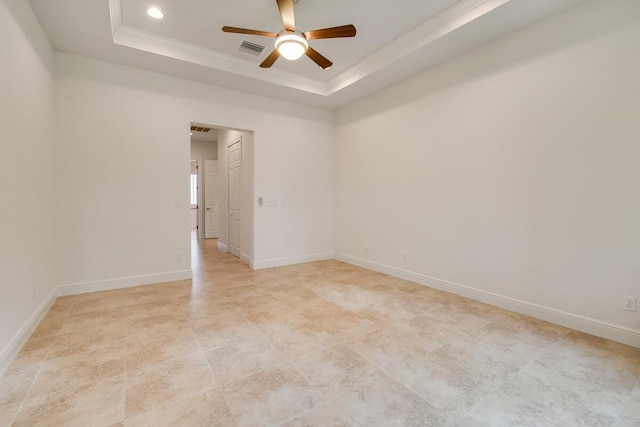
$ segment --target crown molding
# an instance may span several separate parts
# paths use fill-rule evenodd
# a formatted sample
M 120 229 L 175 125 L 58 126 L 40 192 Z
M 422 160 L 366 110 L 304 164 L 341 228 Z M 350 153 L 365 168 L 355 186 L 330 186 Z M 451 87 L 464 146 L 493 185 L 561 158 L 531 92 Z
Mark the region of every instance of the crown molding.
M 327 85 L 328 93 L 333 94 L 409 55 L 464 26 L 469 23 L 507 3 L 512 0 L 463 0 L 456 3 L 401 37 L 329 80 Z
M 163 36 L 123 24 L 121 0 L 109 0 L 112 40 L 116 44 L 164 56 L 210 68 L 325 97 L 332 95 L 389 66 L 395 62 L 412 54 L 434 42 L 454 32 L 469 23 L 507 3 L 512 0 L 462 0 L 441 12 L 403 36 L 355 64 L 327 81 L 309 78 L 296 74 L 276 69 L 263 70 L 257 67 L 253 62 L 227 54 L 172 38 Z
M 264 81 L 270 83 L 295 89 L 301 90 L 319 95 L 327 96 L 326 83 L 277 69 L 265 70 L 257 67 L 254 63 L 247 60 L 192 44 L 138 29 L 130 26 L 120 25 L 113 35 L 114 43 L 125 46 L 222 71 Z

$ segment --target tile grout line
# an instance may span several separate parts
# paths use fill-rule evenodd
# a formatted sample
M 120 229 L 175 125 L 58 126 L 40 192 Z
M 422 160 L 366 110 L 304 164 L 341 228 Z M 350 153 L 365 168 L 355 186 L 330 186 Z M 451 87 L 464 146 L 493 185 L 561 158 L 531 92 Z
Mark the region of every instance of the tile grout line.
M 431 402 L 427 399 L 423 397 L 419 394 L 411 387 L 403 381 L 391 374 L 386 368 L 376 361 L 362 355 L 354 349 L 347 343 L 347 347 L 352 351 L 373 365 L 381 371 L 385 375 L 405 388 L 411 393 L 421 400 L 424 401 L 437 410 L 440 411 L 442 410 L 436 406 Z M 383 330 L 386 328 L 381 328 L 378 330 Z
M 200 350 L 198 351 L 170 358 L 146 367 L 140 368 L 134 372 L 147 370 L 159 365 L 200 354 L 205 358 L 205 360 L 215 382 L 215 377 L 207 360 L 202 349 L 202 347 L 194 331 L 190 322 L 187 322 L 189 325 L 189 329 L 193 335 Z M 177 401 L 172 401 L 162 405 L 158 405 L 148 410 L 130 417 L 126 417 L 126 397 L 127 381 L 129 373 L 127 358 L 125 360 L 125 412 L 123 422 L 124 424 L 128 418 L 132 418 L 152 412 L 155 410 L 165 408 L 177 403 L 190 399 L 195 396 L 203 393 L 195 393 Z M 128 322 L 126 322 L 126 337 L 128 337 Z M 181 314 L 188 320 L 187 314 L 183 311 Z M 151 336 L 151 338 L 163 335 L 161 334 Z M 205 392 L 215 390 L 215 387 Z M 128 354 L 127 350 L 126 354 Z
M 14 424 L 17 417 L 20 413 L 31 391 L 37 380 L 40 375 L 49 354 L 55 345 L 57 341 L 61 331 L 68 318 L 75 303 L 74 302 L 68 310 L 65 316 L 61 327 L 55 335 L 54 340 L 44 357 L 40 362 L 40 366 L 33 379 L 28 389 L 20 403 L 11 421 L 10 425 Z M 50 307 L 47 314 L 51 311 L 51 307 Z M 52 308 L 55 302 L 55 301 L 52 304 Z M 51 392 L 46 394 L 52 394 Z M 57 302 L 58 297 L 56 297 Z M 30 335 L 29 339 L 32 337 Z
M 324 401 L 319 404 L 308 409 L 285 420 L 285 421 L 276 425 L 282 426 L 289 422 L 301 417 L 305 416 L 311 412 L 322 407 L 327 406 L 340 398 L 352 392 L 352 390 L 348 390 L 338 395 Z M 369 381 L 359 385 L 362 386 L 367 385 L 371 381 Z
M 129 374 L 128 360 L 129 350 L 128 346 L 129 340 L 129 314 L 127 313 L 125 317 L 125 368 L 123 386 L 123 408 L 122 421 L 123 427 L 126 423 L 127 395 L 128 378 Z M 127 293 L 127 297 L 124 301 L 128 302 L 128 291 Z
M 526 368 L 534 363 L 543 355 L 548 353 L 552 348 L 557 346 L 561 342 L 568 336 L 569 332 L 568 332 L 557 340 L 538 350 L 532 358 L 525 363 L 516 371 L 503 381 L 493 388 L 488 392 L 480 399 L 471 406 L 468 410 L 469 414 L 484 400 L 505 384 L 509 382 L 519 374 Z M 489 342 L 485 344 L 491 345 Z
M 235 425 L 238 425 L 238 421 L 235 416 L 231 410 L 226 396 L 223 390 L 223 386 L 232 382 L 223 384 L 219 384 L 219 393 L 223 400 L 228 412 L 233 420 Z M 212 367 L 210 362 L 206 356 L 205 353 L 214 349 L 214 348 L 205 351 L 195 331 L 193 331 L 194 334 L 198 343 L 203 350 L 203 354 L 211 372 L 215 380 L 215 374 Z M 240 310 L 243 318 L 248 322 L 256 329 L 258 330 L 259 334 L 263 333 L 251 323 L 246 317 L 244 313 Z M 235 303 L 231 303 L 234 305 L 234 309 L 239 309 Z M 228 345 L 233 345 L 233 343 L 229 343 Z M 188 323 L 192 326 L 191 322 Z M 227 346 L 222 346 L 222 348 Z
M 626 408 L 630 405 L 631 400 L 632 402 L 633 393 L 637 388 L 640 394 L 640 374 L 639 376 L 638 374 L 636 383 L 635 383 L 625 401 L 621 406 L 620 412 L 618 414 L 615 418 L 614 421 L 613 425 L 616 425 L 616 423 L 625 412 Z

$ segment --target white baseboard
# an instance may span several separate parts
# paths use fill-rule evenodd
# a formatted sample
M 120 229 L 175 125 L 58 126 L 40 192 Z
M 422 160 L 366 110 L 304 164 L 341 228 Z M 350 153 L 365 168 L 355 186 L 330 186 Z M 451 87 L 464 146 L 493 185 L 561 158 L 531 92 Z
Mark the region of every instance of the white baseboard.
M 227 245 L 219 241 L 218 241 L 217 245 L 218 251 L 226 253 L 227 251 L 228 253 L 228 249 Z
M 427 286 L 445 291 L 539 319 L 611 340 L 640 348 L 640 331 L 591 318 L 535 304 L 448 281 L 378 263 L 342 254 L 336 253 L 334 257 L 338 260 Z
M 23 325 L 14 336 L 0 352 L 0 377 L 13 360 L 32 333 L 51 307 L 57 296 L 57 288 L 54 288 L 38 307 L 30 317 Z
M 143 275 L 89 282 L 62 285 L 58 286 L 58 296 L 65 296 L 93 292 L 112 290 L 151 284 L 183 280 L 187 280 L 192 278 L 192 274 L 191 270 L 178 271 L 154 274 Z
M 245 254 L 241 254 L 240 259 L 251 267 L 253 265 L 253 261 L 251 257 Z
M 100 291 L 104 291 L 151 284 L 182 280 L 187 280 L 192 278 L 192 273 L 190 269 L 183 271 L 179 271 L 145 275 L 113 279 L 100 281 L 61 285 L 54 288 L 48 296 L 0 353 L 0 376 L 15 357 L 58 296 L 66 296 Z
M 256 270 L 277 267 L 311 262 L 327 260 L 333 259 L 334 257 L 332 253 L 323 253 L 319 254 L 307 255 L 302 256 L 282 258 L 259 261 L 253 261 L 253 269 Z

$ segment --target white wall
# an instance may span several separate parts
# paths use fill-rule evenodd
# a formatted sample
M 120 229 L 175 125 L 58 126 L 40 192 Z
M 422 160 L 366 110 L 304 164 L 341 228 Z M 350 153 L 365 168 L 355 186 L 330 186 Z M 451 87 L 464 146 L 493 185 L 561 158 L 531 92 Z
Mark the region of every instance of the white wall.
M 266 121 L 261 128 L 248 128 L 254 130 L 255 174 L 254 178 L 255 236 L 255 257 L 254 268 L 264 268 L 296 262 L 304 262 L 333 258 L 333 221 L 334 195 L 333 145 L 327 150 L 326 141 L 333 141 L 333 116 L 331 112 L 327 122 L 309 121 L 301 114 L 286 121 L 278 119 Z M 270 208 L 257 206 L 258 197 L 279 200 L 284 204 L 280 207 Z M 277 143 L 264 144 L 267 137 Z M 263 180 L 266 175 L 270 180 Z
M 55 197 L 53 159 L 53 112 L 52 51 L 27 1 L 19 0 L 1 0 L 0 5 L 0 124 L 0 252 L 0 374 L 10 353 L 18 343 L 19 333 L 27 324 L 28 320 L 42 304 L 46 304 L 55 285 L 54 243 L 55 215 L 54 203 Z M 33 296 L 33 286 L 38 294 Z
M 218 145 L 217 141 L 197 141 L 193 140 L 190 145 L 191 149 L 191 159 L 197 159 L 218 160 Z
M 77 56 L 56 53 L 56 117 L 59 143 L 57 168 L 60 172 L 59 187 L 61 284 L 84 284 L 81 288 L 127 284 L 134 280 L 158 280 L 189 272 L 189 169 L 190 149 L 188 129 L 191 122 L 254 131 L 255 163 L 254 188 L 265 193 L 282 193 L 300 211 L 314 213 L 295 224 L 297 233 L 291 239 L 291 249 L 288 254 L 292 260 L 320 253 L 331 254 L 332 208 L 332 127 L 334 115 L 330 112 L 228 90 Z M 285 211 L 270 216 L 256 210 L 254 260 L 268 260 L 280 257 L 282 240 L 291 233 L 291 226 Z M 297 196 L 302 188 L 314 193 L 313 199 Z M 269 232 L 282 237 L 275 239 L 264 238 Z M 176 253 L 183 253 L 183 261 L 176 261 Z M 175 208 L 175 200 L 181 201 L 181 208 Z M 292 139 L 299 146 L 291 149 Z
M 636 345 L 640 345 L 640 313 L 622 311 L 623 295 L 640 296 L 640 2 L 630 1 L 591 1 L 389 88 L 339 111 L 336 117 L 335 165 L 336 169 L 335 248 L 341 258 L 454 291 L 539 314 L 550 310 L 555 321 L 568 312 L 571 325 L 580 327 L 579 315 L 588 318 L 582 327 L 601 334 L 609 323 Z

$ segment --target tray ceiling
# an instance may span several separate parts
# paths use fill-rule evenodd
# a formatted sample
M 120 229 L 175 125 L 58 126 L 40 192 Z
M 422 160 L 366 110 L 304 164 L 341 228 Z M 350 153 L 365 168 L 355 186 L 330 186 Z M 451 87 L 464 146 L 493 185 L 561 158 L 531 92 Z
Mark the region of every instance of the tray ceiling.
M 574 4 L 580 0 L 406 0 L 400 3 L 377 0 L 299 0 L 295 7 L 296 27 L 303 31 L 354 23 L 358 31 L 356 38 L 321 40 L 311 40 L 310 45 L 335 63 L 329 70 L 322 70 L 306 57 L 292 62 L 282 58 L 269 70 L 257 66 L 273 49 L 273 38 L 223 33 L 220 28 L 225 25 L 276 32 L 283 28 L 275 0 L 239 0 L 232 2 L 220 0 L 55 0 L 31 0 L 31 4 L 54 48 L 59 51 L 82 55 L 243 91 L 330 109 L 335 109 L 478 46 L 528 25 Z M 254 56 L 237 50 L 243 39 L 266 47 L 260 56 Z M 164 11 L 164 20 L 154 20 L 145 13 L 151 5 Z

